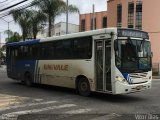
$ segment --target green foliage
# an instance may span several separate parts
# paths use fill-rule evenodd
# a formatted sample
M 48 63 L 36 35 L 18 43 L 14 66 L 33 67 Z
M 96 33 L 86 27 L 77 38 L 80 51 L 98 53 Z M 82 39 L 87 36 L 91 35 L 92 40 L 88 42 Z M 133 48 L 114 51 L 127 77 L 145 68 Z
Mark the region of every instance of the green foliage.
M 0 50 L 0 66 L 3 60 L 4 62 L 5 56 L 4 52 L 6 51 L 5 47 L 1 47 Z
M 47 20 L 47 18 L 45 14 L 41 11 L 39 10 L 40 11 L 33 10 L 28 12 L 30 12 L 30 17 L 29 17 L 31 24 L 32 31 L 31 29 L 32 33 L 33 36 L 35 40 L 37 35 L 37 34 L 41 29 L 42 28 L 41 25 L 43 23 Z
M 32 36 L 36 39 L 37 34 L 40 30 L 41 26 L 41 24 L 45 22 L 47 17 L 46 16 L 45 14 L 40 11 L 32 10 L 25 9 L 21 11 L 14 10 L 16 11 L 11 11 L 14 21 L 19 24 L 20 28 L 21 27 L 23 39 L 24 40 L 28 37 Z
M 6 30 L 4 33 L 8 35 L 9 35 L 9 39 L 7 38 L 5 39 L 6 43 L 15 42 L 17 42 L 21 40 L 22 38 L 23 37 L 18 34 L 20 33 L 9 31 L 11 30 Z
M 57 17 L 63 13 L 66 13 L 67 8 L 67 4 L 62 0 L 35 0 L 31 3 L 37 6 L 35 7 L 38 7 L 41 11 L 47 15 L 47 17 L 49 25 L 49 31 L 48 29 L 49 33 L 48 35 L 50 38 L 51 34 L 51 29 L 53 24 L 54 26 L 54 22 L 56 18 Z M 71 13 L 75 13 L 79 12 L 78 8 L 76 6 L 70 5 L 68 7 L 68 11 Z
M 21 28 L 22 32 L 22 37 L 24 41 L 27 37 L 32 37 L 32 36 L 36 39 L 37 34 L 41 29 L 41 24 L 45 23 L 47 20 L 49 24 L 49 36 L 51 36 L 51 30 L 54 25 L 55 18 L 63 13 L 66 13 L 67 8 L 67 4 L 62 0 L 35 0 L 31 3 L 40 9 L 37 12 L 37 8 L 36 10 L 30 10 L 26 9 L 20 10 L 14 10 L 10 11 L 11 14 L 16 24 L 17 22 Z M 68 11 L 71 13 L 79 12 L 78 8 L 76 6 L 70 5 L 68 7 Z M 5 40 L 8 41 L 14 41 L 17 36 L 18 35 L 12 35 L 9 33 L 8 32 L 9 36 L 14 36 L 12 37 L 10 38 L 13 40 Z
M 29 14 L 28 10 L 25 9 L 23 10 L 18 11 L 20 10 L 12 10 L 11 13 L 13 18 L 16 24 L 17 22 L 21 28 L 22 32 L 23 40 L 25 40 L 30 33 L 31 29 L 31 24 L 29 19 L 30 15 L 30 12 Z

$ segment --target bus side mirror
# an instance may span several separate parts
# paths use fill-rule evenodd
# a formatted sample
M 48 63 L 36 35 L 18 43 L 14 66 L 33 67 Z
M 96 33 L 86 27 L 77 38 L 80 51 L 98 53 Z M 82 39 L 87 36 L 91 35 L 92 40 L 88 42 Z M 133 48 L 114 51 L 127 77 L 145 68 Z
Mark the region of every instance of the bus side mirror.
M 118 49 L 118 41 L 116 39 L 114 42 L 114 50 L 117 51 Z

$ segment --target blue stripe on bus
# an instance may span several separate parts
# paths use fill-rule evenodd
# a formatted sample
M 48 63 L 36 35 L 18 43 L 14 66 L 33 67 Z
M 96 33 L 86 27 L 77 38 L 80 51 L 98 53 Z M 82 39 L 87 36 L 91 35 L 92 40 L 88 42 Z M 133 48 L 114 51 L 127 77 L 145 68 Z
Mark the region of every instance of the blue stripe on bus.
M 130 74 L 126 73 L 123 73 L 124 78 L 125 78 L 130 85 L 131 83 L 132 85 L 133 81 L 130 77 Z
M 39 43 L 40 39 L 34 39 L 32 40 L 24 41 L 18 42 L 8 43 L 5 45 L 10 46 L 17 46 L 26 45 L 30 45 Z
M 29 72 L 31 75 L 33 79 L 31 80 L 34 81 L 35 68 L 36 60 L 23 60 L 21 61 L 17 61 L 16 64 L 16 68 L 14 68 L 18 71 L 15 73 L 20 73 L 21 75 L 21 80 L 24 76 L 24 73 L 27 72 Z

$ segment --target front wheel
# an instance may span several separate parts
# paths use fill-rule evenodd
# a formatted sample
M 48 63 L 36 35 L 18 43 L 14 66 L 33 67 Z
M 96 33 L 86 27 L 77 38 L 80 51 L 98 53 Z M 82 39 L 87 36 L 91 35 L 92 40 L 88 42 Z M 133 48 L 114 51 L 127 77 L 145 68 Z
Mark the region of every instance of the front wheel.
M 90 94 L 90 86 L 88 80 L 85 78 L 81 78 L 78 83 L 78 91 L 80 95 L 85 96 L 89 96 Z

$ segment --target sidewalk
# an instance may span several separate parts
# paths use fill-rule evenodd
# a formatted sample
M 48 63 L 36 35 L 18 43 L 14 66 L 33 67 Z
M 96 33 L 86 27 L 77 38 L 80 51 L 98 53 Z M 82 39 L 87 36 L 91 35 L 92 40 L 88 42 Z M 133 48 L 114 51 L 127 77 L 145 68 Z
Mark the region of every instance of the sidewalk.
M 6 69 L 6 65 L 1 65 L 0 67 L 0 71 L 5 71 Z

